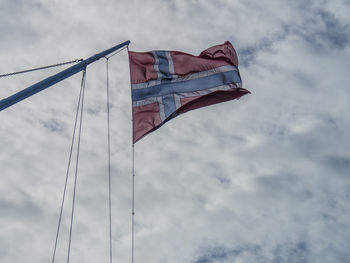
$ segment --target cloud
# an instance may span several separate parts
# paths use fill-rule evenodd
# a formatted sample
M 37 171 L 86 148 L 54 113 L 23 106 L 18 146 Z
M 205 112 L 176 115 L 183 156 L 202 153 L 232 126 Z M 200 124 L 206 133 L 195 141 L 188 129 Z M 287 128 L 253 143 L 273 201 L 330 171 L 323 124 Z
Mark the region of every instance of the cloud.
M 349 56 L 349 4 L 344 0 L 324 1 L 183 1 L 99 1 L 24 1 L 4 1 L 0 8 L 1 58 L 0 68 L 3 73 L 90 56 L 127 39 L 132 40 L 130 50 L 143 51 L 158 49 L 177 50 L 197 54 L 210 46 L 229 40 L 234 44 L 240 60 L 243 85 L 253 93 L 241 99 L 204 108 L 181 115 L 135 144 L 136 193 L 135 262 L 191 262 L 200 263 L 223 262 L 327 262 L 347 262 L 349 238 L 349 147 L 348 132 L 350 128 L 348 80 Z M 81 79 L 78 74 L 2 112 L 0 134 L 0 218 L 1 222 L 0 255 L 3 263 L 32 261 L 47 262 L 51 259 Z M 86 262 L 108 261 L 108 199 L 106 111 L 106 61 L 102 59 L 88 67 L 85 100 L 72 252 L 72 262 L 80 259 Z M 131 117 L 128 58 L 124 50 L 110 60 L 111 118 L 113 251 L 116 261 L 130 261 L 131 195 Z M 58 68 L 1 80 L 0 98 L 5 97 L 62 69 Z M 65 260 L 70 215 L 73 175 L 68 180 L 67 197 L 57 255 L 61 261 Z
M 333 171 L 338 172 L 336 173 L 340 175 L 349 176 L 350 174 L 350 158 L 345 156 L 328 156 L 326 157 L 325 158 L 325 162 Z
M 196 263 L 203 263 L 226 262 L 255 262 L 259 263 L 276 262 L 282 263 L 286 262 L 291 263 L 297 263 L 308 262 L 308 248 L 307 243 L 302 241 L 297 243 L 290 243 L 280 244 L 275 247 L 272 251 L 267 251 L 264 247 L 256 245 L 246 245 L 236 249 L 230 249 L 221 247 L 217 247 L 209 249 L 205 252 L 206 253 L 194 262 Z
M 322 50 L 329 48 L 344 49 L 349 43 L 349 26 L 346 24 L 344 24 L 337 19 L 334 14 L 333 14 L 328 11 L 320 9 L 321 10 L 314 10 L 315 15 L 310 17 L 306 19 L 304 24 L 299 28 L 295 29 L 315 48 Z
M 241 66 L 246 67 L 255 62 L 256 56 L 261 52 L 271 52 L 274 44 L 275 44 L 280 41 L 283 41 L 288 36 L 289 32 L 290 31 L 288 27 L 283 27 L 282 30 L 269 38 L 264 38 L 262 39 L 257 43 L 253 46 L 241 48 L 238 52 L 240 55 Z
M 42 121 L 43 126 L 46 128 L 51 132 L 53 132 L 62 133 L 65 129 L 62 123 L 55 119 L 53 119 L 46 121 Z
M 0 208 L 2 212 L 0 216 L 2 220 L 7 219 L 14 220 L 14 222 L 17 218 L 24 217 L 28 219 L 26 220 L 36 220 L 41 216 L 43 216 L 43 210 L 42 212 L 41 207 L 34 202 L 29 195 L 22 193 L 22 197 L 18 200 L 14 201 L 15 200 L 2 199 L 0 202 Z

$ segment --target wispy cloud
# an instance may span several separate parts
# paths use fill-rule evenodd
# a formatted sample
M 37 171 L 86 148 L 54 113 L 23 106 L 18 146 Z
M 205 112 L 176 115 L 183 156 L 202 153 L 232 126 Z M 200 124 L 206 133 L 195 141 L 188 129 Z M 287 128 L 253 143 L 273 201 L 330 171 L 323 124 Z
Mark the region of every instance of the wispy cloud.
M 137 51 L 160 49 L 177 50 L 197 54 L 208 47 L 230 39 L 238 53 L 243 86 L 253 93 L 237 101 L 215 105 L 187 113 L 173 120 L 135 144 L 136 187 L 135 262 L 188 262 L 203 263 L 226 262 L 345 262 L 349 258 L 348 245 L 350 241 L 349 188 L 350 165 L 348 132 L 350 128 L 348 78 L 350 50 L 349 45 L 349 4 L 346 0 L 322 1 L 183 1 L 115 1 L 45 0 L 25 1 L 3 1 L 0 10 L 0 40 L 1 73 L 86 57 L 128 39 L 132 40 L 130 49 Z M 2 112 L 0 130 L 0 262 L 47 262 L 51 259 L 81 78 L 78 74 Z M 97 262 L 108 261 L 108 198 L 106 112 L 106 61 L 102 59 L 87 68 L 86 95 L 77 190 L 75 226 L 73 231 L 72 261 Z M 112 163 L 113 217 L 113 252 L 117 261 L 130 261 L 131 191 L 131 116 L 128 57 L 124 50 L 110 61 Z M 5 97 L 56 72 L 61 68 L 1 80 L 0 97 Z M 70 176 L 61 235 L 57 255 L 61 261 L 65 260 L 73 180 Z

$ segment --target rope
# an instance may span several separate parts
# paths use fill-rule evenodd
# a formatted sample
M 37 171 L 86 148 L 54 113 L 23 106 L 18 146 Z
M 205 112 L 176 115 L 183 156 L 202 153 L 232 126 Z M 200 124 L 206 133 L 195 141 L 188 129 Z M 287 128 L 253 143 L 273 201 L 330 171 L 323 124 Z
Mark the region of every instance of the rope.
M 56 252 L 58 239 L 59 235 L 62 218 L 63 210 L 65 199 L 66 192 L 68 179 L 69 175 L 71 161 L 72 157 L 73 145 L 74 145 L 76 129 L 79 111 L 81 99 L 82 92 L 83 88 L 83 84 L 82 83 L 80 90 L 79 97 L 77 105 L 75 120 L 71 144 L 69 156 L 68 167 L 67 165 L 66 175 L 63 193 L 60 211 L 58 224 L 55 242 L 52 260 L 52 263 L 54 263 L 55 259 Z M 85 73 L 83 73 L 82 82 L 83 83 L 85 75 Z
M 135 238 L 135 150 L 133 138 L 134 134 L 133 121 L 133 107 L 131 102 L 131 107 L 132 115 L 131 119 L 132 127 L 132 202 L 131 206 L 132 218 L 132 227 L 131 254 L 131 262 L 134 263 L 134 258 Z M 130 88 L 131 99 L 132 101 L 132 91 Z M 129 53 L 129 48 L 127 45 L 127 50 Z
M 135 216 L 135 180 L 134 163 L 134 143 L 132 143 L 132 255 L 131 262 L 133 263 L 134 261 L 134 234 Z
M 67 255 L 67 263 L 69 263 L 72 239 L 72 238 L 75 204 L 77 181 L 79 159 L 81 135 L 82 129 L 83 111 L 84 97 L 85 91 L 86 67 L 83 72 L 79 97 L 77 107 L 72 138 L 68 163 L 67 167 L 66 176 L 63 193 L 58 224 L 52 260 L 52 263 L 54 263 L 56 254 L 59 235 L 62 221 L 63 211 L 67 187 L 72 155 L 75 139 L 76 130 L 78 121 L 79 111 L 80 110 L 79 130 L 78 135 L 77 151 L 73 195 L 71 217 L 70 222 L 69 241 Z M 112 263 L 112 215 L 111 184 L 111 162 L 110 139 L 110 102 L 109 79 L 109 59 L 123 50 L 129 47 L 126 47 L 106 57 L 107 79 L 107 112 L 108 134 L 108 165 L 109 203 L 108 205 L 109 209 L 109 237 L 110 263 Z M 3 77 L 48 68 L 78 62 L 83 60 L 77 60 L 58 64 L 29 70 L 0 75 L 0 78 Z M 134 182 L 133 178 L 133 190 L 132 213 L 133 217 L 132 222 L 132 261 L 133 263 L 134 245 Z M 133 152 L 133 164 L 134 162 L 134 150 Z
M 108 194 L 109 204 L 108 202 L 109 210 L 109 249 L 110 263 L 112 263 L 112 223 L 111 196 L 111 162 L 110 141 L 110 105 L 109 84 L 109 58 L 106 57 L 106 63 L 107 83 L 107 125 L 108 153 L 108 186 L 109 190 Z
M 110 140 L 110 99 L 109 78 L 109 59 L 122 51 L 127 48 L 129 47 L 127 46 L 113 53 L 109 56 L 105 56 L 106 60 L 106 64 L 107 88 L 107 130 L 108 152 L 108 189 L 109 189 L 108 194 L 108 198 L 109 220 L 109 255 L 110 263 L 114 262 L 113 261 L 112 239 L 112 202 L 111 181 L 111 161 Z
M 67 263 L 69 263 L 71 246 L 72 232 L 73 228 L 74 210 L 75 206 L 76 188 L 78 171 L 79 157 L 80 147 L 81 133 L 82 127 L 83 113 L 84 99 L 85 87 L 86 71 L 86 67 L 83 72 L 82 89 L 80 115 L 79 131 L 78 135 L 77 154 L 76 159 L 75 176 L 74 183 L 73 198 L 72 202 L 71 221 L 70 225 L 69 242 L 67 256 Z
M 61 66 L 69 64 L 76 63 L 83 61 L 83 59 L 78 59 L 70 61 L 47 66 L 35 68 L 21 71 L 14 72 L 10 73 L 2 74 L 1 73 L 0 78 L 5 77 L 11 76 L 19 74 L 26 73 L 39 70 L 47 69 L 49 68 Z
M 106 56 L 106 59 L 108 59 L 114 56 L 119 53 L 125 49 L 128 49 L 129 51 L 128 46 L 125 47 L 113 53 L 109 56 Z

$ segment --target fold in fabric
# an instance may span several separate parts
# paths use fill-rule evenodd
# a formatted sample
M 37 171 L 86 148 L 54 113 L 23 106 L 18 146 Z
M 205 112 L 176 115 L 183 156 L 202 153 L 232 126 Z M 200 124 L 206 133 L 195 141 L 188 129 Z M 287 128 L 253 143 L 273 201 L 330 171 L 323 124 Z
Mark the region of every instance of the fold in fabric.
M 227 41 L 223 44 L 211 47 L 203 51 L 197 56 L 177 51 L 162 51 L 138 52 L 129 51 L 130 70 L 133 108 L 133 142 L 136 142 L 149 133 L 157 129 L 166 122 L 182 113 L 210 105 L 219 103 L 239 98 L 244 95 L 249 94 L 248 90 L 242 88 L 242 82 L 238 68 L 238 58 L 235 50 L 231 43 Z

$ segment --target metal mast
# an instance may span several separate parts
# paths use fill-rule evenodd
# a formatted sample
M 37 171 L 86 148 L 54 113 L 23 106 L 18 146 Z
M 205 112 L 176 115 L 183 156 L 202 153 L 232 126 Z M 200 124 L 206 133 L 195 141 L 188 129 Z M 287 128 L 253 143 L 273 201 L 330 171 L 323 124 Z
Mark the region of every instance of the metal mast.
M 130 41 L 128 40 L 111 48 L 99 53 L 92 56 L 84 60 L 79 63 L 68 68 L 35 84 L 6 98 L 1 100 L 0 101 L 0 111 L 1 111 L 29 97 L 57 83 L 85 69 L 87 65 L 88 65 L 113 52 L 125 46 L 129 45 Z

